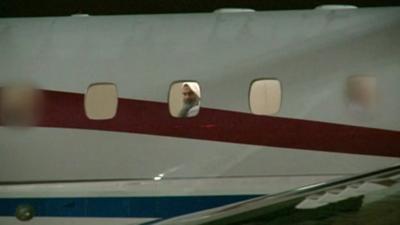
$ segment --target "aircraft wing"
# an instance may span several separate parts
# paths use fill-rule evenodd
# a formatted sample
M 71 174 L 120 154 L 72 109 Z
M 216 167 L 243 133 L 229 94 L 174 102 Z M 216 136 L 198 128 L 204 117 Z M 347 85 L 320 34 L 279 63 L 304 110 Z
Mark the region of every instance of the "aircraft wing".
M 254 221 L 272 221 L 284 217 L 288 220 L 295 218 L 309 218 L 316 215 L 320 217 L 323 215 L 328 216 L 338 212 L 354 211 L 359 209 L 362 205 L 364 196 L 369 193 L 387 189 L 392 186 L 396 186 L 397 190 L 400 190 L 400 164 L 390 167 L 354 176 L 316 184 L 272 195 L 263 196 L 233 204 L 181 216 L 161 221 L 150 223 L 160 225 L 225 225 L 254 223 Z

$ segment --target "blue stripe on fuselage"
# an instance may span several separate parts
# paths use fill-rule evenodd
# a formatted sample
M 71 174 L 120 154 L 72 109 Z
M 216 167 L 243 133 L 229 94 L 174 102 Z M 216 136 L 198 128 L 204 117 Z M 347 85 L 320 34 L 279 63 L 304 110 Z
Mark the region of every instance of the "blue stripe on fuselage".
M 56 198 L 4 198 L 0 199 L 0 216 L 15 216 L 15 211 L 18 206 L 27 204 L 33 206 L 35 210 L 35 216 L 52 217 L 97 217 L 128 218 L 132 217 L 141 218 L 167 218 L 203 210 L 241 201 L 260 196 L 258 195 L 231 195 L 227 196 L 179 196 L 157 197 L 114 197 Z

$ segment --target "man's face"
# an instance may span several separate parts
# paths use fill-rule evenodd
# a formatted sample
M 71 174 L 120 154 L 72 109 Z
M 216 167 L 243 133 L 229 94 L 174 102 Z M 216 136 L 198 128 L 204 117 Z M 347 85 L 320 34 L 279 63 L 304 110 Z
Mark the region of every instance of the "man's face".
M 186 85 L 185 85 L 182 90 L 183 98 L 183 102 L 186 104 L 191 104 L 195 102 L 196 102 L 197 98 L 196 94 Z

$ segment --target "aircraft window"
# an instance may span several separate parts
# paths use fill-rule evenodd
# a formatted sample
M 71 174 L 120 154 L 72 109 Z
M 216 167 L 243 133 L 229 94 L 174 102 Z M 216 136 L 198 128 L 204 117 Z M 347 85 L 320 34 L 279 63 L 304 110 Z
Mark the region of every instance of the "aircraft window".
M 96 120 L 104 120 L 111 119 L 115 117 L 117 111 L 118 101 L 118 97 L 117 88 L 115 84 L 109 83 L 98 83 L 88 86 L 87 92 L 85 96 L 84 103 L 86 115 L 89 119 Z
M 26 126 L 33 125 L 38 119 L 39 114 L 41 109 L 42 96 L 40 91 L 30 86 L 12 86 L 10 87 L 5 87 L 1 88 L 0 101 L 0 118 L 2 123 L 9 126 Z
M 259 79 L 261 80 L 256 80 L 252 82 L 250 89 L 250 109 L 253 114 L 260 115 L 271 115 L 275 114 L 280 110 L 281 100 L 281 85 L 279 80 L 273 79 Z
M 171 85 L 169 95 L 169 109 L 171 116 L 179 118 L 189 117 L 193 117 L 197 116 L 200 110 L 200 105 L 201 93 L 200 86 L 197 82 L 191 81 L 186 81 L 182 82 L 176 82 Z
M 377 99 L 377 92 L 376 87 L 377 85 L 376 78 L 371 76 L 353 76 L 348 79 L 347 84 L 347 92 L 348 106 L 351 112 L 363 112 L 372 110 L 375 107 Z

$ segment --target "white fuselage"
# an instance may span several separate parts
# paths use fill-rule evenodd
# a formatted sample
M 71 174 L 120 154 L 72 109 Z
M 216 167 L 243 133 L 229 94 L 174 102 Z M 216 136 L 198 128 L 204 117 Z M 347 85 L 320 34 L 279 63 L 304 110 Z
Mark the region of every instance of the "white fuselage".
M 112 82 L 117 86 L 120 98 L 167 102 L 169 87 L 173 81 L 190 80 L 199 82 L 202 89 L 202 107 L 249 113 L 248 100 L 249 84 L 257 78 L 277 78 L 282 84 L 282 104 L 279 112 L 273 116 L 396 131 L 400 131 L 400 74 L 400 7 L 350 10 L 322 10 L 166 15 L 64 17 L 52 18 L 0 18 L 0 86 L 23 82 L 31 82 L 41 89 L 84 94 L 91 83 Z M 33 184 L 0 185 L 0 199 L 11 198 L 181 196 L 246 195 L 270 194 L 304 185 L 384 167 L 399 162 L 399 158 L 391 157 L 315 151 L 142 134 L 79 129 L 67 129 L 46 127 L 15 128 L 2 126 L 0 130 L 0 182 L 29 182 Z M 363 74 L 377 77 L 381 99 L 378 113 L 370 120 L 361 120 L 348 113 L 344 99 L 345 82 L 349 76 Z M 13 217 L 0 217 L 0 224 L 18 224 Z M 115 224 L 133 224 L 133 220 L 119 219 Z M 46 220 L 50 224 L 63 224 L 55 218 Z M 38 218 L 31 223 L 46 224 L 43 218 Z M 156 217 L 139 217 L 138 221 L 143 222 Z M 38 181 L 61 183 L 55 184 L 34 184 Z M 93 219 L 93 224 L 106 223 L 101 219 Z M 73 224 L 72 219 L 64 219 L 67 224 Z M 76 183 L 62 183 L 63 181 L 83 181 Z

